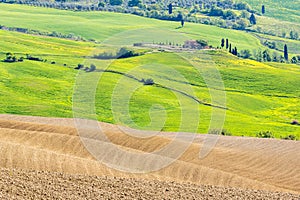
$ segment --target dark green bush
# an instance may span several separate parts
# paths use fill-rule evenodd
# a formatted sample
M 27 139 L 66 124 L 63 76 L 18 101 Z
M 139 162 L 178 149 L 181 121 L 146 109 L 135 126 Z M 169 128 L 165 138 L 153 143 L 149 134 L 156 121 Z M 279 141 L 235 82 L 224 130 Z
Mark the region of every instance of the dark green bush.
M 149 79 L 145 79 L 147 80 L 143 79 L 140 81 L 143 82 L 144 85 L 154 85 L 154 80 L 150 78 Z
M 282 139 L 287 140 L 297 140 L 296 136 L 291 134 L 292 135 L 288 135 L 288 136 L 282 138 Z
M 210 129 L 208 133 L 211 134 L 220 135 L 218 134 L 226 136 L 231 136 L 232 134 L 225 129 Z
M 262 131 L 258 133 L 257 132 L 256 137 L 263 138 L 274 138 L 274 136 L 272 132 L 268 131 Z

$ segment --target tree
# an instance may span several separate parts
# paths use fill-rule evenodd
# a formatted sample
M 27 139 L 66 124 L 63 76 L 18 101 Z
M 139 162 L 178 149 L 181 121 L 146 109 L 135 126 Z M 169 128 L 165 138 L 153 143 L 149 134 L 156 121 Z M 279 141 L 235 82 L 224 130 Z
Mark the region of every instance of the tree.
M 254 14 L 252 13 L 249 19 L 250 23 L 254 25 L 256 24 L 256 19 Z
M 273 52 L 272 59 L 273 62 L 279 62 L 280 61 L 280 57 L 277 52 Z
M 225 41 L 224 38 L 222 38 L 221 43 L 221 44 L 222 49 L 225 45 Z
M 297 57 L 295 56 L 291 59 L 291 63 L 296 64 L 298 61 Z
M 222 9 L 216 7 L 212 7 L 208 15 L 211 16 L 223 16 L 224 14 Z
M 91 64 L 89 69 L 88 72 L 92 72 L 96 70 L 96 66 L 93 64 Z
M 195 41 L 203 47 L 208 46 L 208 42 L 204 40 L 197 40 Z
M 262 60 L 262 53 L 261 49 L 256 50 L 258 51 L 254 50 L 254 56 L 257 61 L 261 62 Z
M 268 50 L 264 50 L 262 54 L 263 58 L 263 61 L 268 62 L 272 61 L 270 54 Z
M 184 24 L 184 19 L 182 19 L 181 21 L 181 25 L 183 28 Z
M 238 47 L 235 47 L 233 48 L 231 53 L 234 55 L 238 55 L 237 48 Z
M 230 20 L 238 18 L 237 17 L 237 15 L 234 11 L 230 10 L 226 10 L 228 11 L 224 11 L 223 14 L 223 18 L 226 19 Z
M 293 39 L 297 40 L 299 36 L 297 32 L 291 31 L 290 32 L 290 38 Z
M 239 2 L 235 5 L 237 10 L 249 10 L 250 8 L 249 4 L 243 2 Z
M 240 56 L 243 58 L 247 59 L 251 57 L 251 53 L 250 50 L 246 49 L 248 50 L 243 50 L 240 52 Z
M 243 19 L 240 19 L 237 23 L 236 29 L 241 30 L 245 30 L 248 25 L 249 25 L 247 20 Z
M 173 12 L 173 7 L 171 2 L 168 6 L 169 15 L 170 14 L 174 13 Z
M 128 6 L 131 7 L 137 6 L 142 2 L 139 0 L 131 0 L 129 1 L 128 2 Z
M 286 32 L 282 32 L 282 37 L 285 38 L 286 36 Z
M 123 0 L 109 0 L 109 3 L 114 6 L 119 5 L 121 5 L 123 2 Z
M 230 42 L 229 47 L 229 51 L 231 54 L 232 50 L 232 47 Z
M 265 5 L 262 5 L 262 14 L 265 14 Z
M 288 60 L 288 48 L 286 44 L 284 46 L 284 57 L 287 62 Z
M 230 48 L 229 47 L 229 41 L 230 40 L 226 39 L 226 49 Z
M 296 41 L 299 37 L 298 33 L 296 31 L 294 34 L 294 38 Z
M 240 17 L 243 18 L 248 19 L 250 16 L 248 12 L 246 11 L 242 11 Z

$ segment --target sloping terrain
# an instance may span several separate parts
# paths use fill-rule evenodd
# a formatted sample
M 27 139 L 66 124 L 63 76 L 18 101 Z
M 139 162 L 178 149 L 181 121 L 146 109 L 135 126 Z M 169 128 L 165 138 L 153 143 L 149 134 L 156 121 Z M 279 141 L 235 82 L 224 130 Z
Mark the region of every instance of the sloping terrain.
M 108 47 L 104 46 L 94 47 L 95 43 L 81 42 L 56 38 L 36 36 L 1 30 L 0 53 L 0 61 L 4 59 L 7 52 L 13 53 L 17 58 L 24 57 L 28 54 L 48 61 L 40 62 L 29 60 L 13 63 L 0 62 L 0 113 L 5 113 L 51 117 L 72 117 L 72 101 L 75 83 L 79 71 L 74 69 L 80 63 L 88 67 L 93 63 L 97 69 L 94 73 L 83 73 L 84 80 L 93 80 L 101 75 L 101 79 L 98 83 L 96 107 L 97 120 L 115 124 L 119 122 L 132 127 L 133 125 L 124 111 L 125 106 L 122 97 L 132 96 L 129 107 L 132 120 L 141 127 L 146 126 L 149 122 L 149 109 L 156 104 L 164 107 L 168 115 L 166 119 L 161 116 L 155 115 L 156 119 L 161 118 L 165 123 L 163 130 L 168 131 L 179 131 L 182 106 L 178 103 L 183 101 L 190 113 L 197 111 L 198 105 L 194 105 L 194 101 L 167 88 L 152 86 L 145 86 L 139 81 L 128 78 L 121 73 L 134 76 L 140 80 L 152 78 L 157 84 L 184 92 L 198 98 L 201 102 L 212 103 L 212 99 L 203 75 L 186 60 L 177 54 L 165 52 L 156 52 L 130 58 L 114 60 L 108 67 L 106 60 L 86 59 L 84 58 L 96 49 L 100 51 Z M 197 63 L 204 70 L 214 64 L 222 77 L 226 92 L 226 107 L 228 107 L 224 129 L 233 135 L 255 136 L 262 131 L 271 131 L 276 138 L 286 137 L 293 134 L 298 140 L 300 136 L 299 126 L 289 124 L 294 120 L 300 120 L 299 104 L 300 70 L 299 65 L 272 63 L 262 63 L 245 59 L 240 59 L 230 55 L 223 51 L 200 51 L 198 55 L 204 58 Z M 211 107 L 199 103 L 200 122 L 197 130 L 183 130 L 189 132 L 207 133 L 211 117 Z M 122 96 L 116 96 L 116 91 L 122 87 L 124 92 L 128 90 L 133 86 L 140 88 L 134 92 L 127 92 Z M 121 110 L 117 106 L 112 107 L 112 101 L 121 101 Z M 118 73 L 103 72 L 106 68 Z M 171 75 L 170 71 L 177 72 Z
M 178 187 L 186 188 L 194 188 L 196 194 L 201 194 L 211 190 L 213 195 L 225 190 L 228 196 L 231 192 L 240 196 L 254 193 L 240 190 L 262 190 L 274 192 L 285 192 L 299 194 L 300 188 L 300 169 L 299 165 L 300 151 L 299 141 L 286 141 L 271 139 L 263 139 L 232 137 L 220 137 L 215 147 L 209 155 L 203 159 L 199 159 L 199 152 L 207 135 L 198 135 L 195 141 L 179 159 L 167 167 L 157 171 L 143 174 L 127 173 L 111 169 L 100 163 L 84 148 L 78 135 L 72 119 L 29 117 L 10 115 L 0 115 L 0 167 L 4 168 L 1 173 L 3 178 L 0 195 L 4 195 L 5 190 L 11 190 L 15 196 L 17 191 L 21 192 L 20 188 L 12 188 L 16 185 L 27 187 L 26 191 L 29 187 L 20 182 L 27 180 L 32 184 L 37 181 L 33 174 L 43 177 L 35 187 L 38 192 L 47 183 L 56 185 L 48 188 L 58 187 L 57 191 L 61 191 L 62 187 L 66 187 L 66 193 L 50 193 L 54 195 L 64 195 L 69 198 L 71 184 L 78 184 L 84 190 L 86 189 L 94 194 L 100 195 L 101 190 L 81 183 L 95 183 L 94 187 L 108 187 L 107 182 L 113 181 L 117 186 L 125 184 L 123 188 L 124 193 L 137 192 L 137 188 L 134 182 L 138 179 L 145 185 L 150 185 L 148 193 L 161 193 L 161 188 L 170 187 L 171 196 L 177 194 Z M 111 142 L 128 151 L 137 152 L 152 152 L 161 148 L 172 140 L 173 133 L 162 133 L 147 139 L 137 138 L 124 134 L 117 126 L 103 123 L 99 123 Z M 219 186 L 224 188 L 204 186 L 203 190 L 194 185 L 187 185 L 182 182 L 200 185 L 210 185 Z M 267 198 L 268 192 L 255 192 L 255 197 Z M 128 158 L 114 156 L 110 158 L 122 163 Z M 277 194 L 284 199 L 293 199 L 291 195 Z M 86 139 L 92 138 L 93 132 L 87 132 Z M 167 182 L 153 182 L 153 180 L 168 181 Z M 7 174 L 16 175 L 15 179 Z M 113 194 L 106 193 L 106 198 Z M 119 178 L 103 178 L 103 176 Z M 268 197 L 276 197 L 275 193 Z M 34 193 L 28 190 L 28 195 Z M 239 189 L 223 189 L 228 188 L 241 188 Z M 178 145 L 185 142 L 181 140 Z M 101 177 L 88 177 L 96 175 Z M 188 133 L 182 133 L 189 137 Z M 27 174 L 26 170 L 32 170 Z M 71 179 L 77 180 L 71 183 Z M 18 169 L 12 172 L 11 169 Z M 114 195 L 121 195 L 119 192 Z M 295 195 L 294 199 L 299 198 Z M 111 189 L 115 191 L 120 189 Z M 249 199 L 251 197 L 243 196 Z M 98 186 L 104 184 L 105 186 Z

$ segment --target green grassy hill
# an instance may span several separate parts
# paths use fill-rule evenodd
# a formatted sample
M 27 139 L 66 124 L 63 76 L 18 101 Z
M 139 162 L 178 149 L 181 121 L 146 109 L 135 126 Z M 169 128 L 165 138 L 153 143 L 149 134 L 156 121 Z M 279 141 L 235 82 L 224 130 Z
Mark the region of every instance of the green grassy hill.
M 237 46 L 241 49 L 256 49 L 262 46 L 257 38 L 246 33 L 238 31 L 219 28 L 217 27 L 199 24 L 187 23 L 185 28 L 178 28 L 181 24 L 178 22 L 162 21 L 153 19 L 145 18 L 127 14 L 104 12 L 80 12 L 66 11 L 36 7 L 18 5 L 0 4 L 0 24 L 10 27 L 14 27 L 27 28 L 35 30 L 51 32 L 55 31 L 60 33 L 67 34 L 73 33 L 73 34 L 82 36 L 87 39 L 94 39 L 98 41 L 102 41 L 115 34 L 135 29 L 151 29 L 156 30 L 151 32 L 145 31 L 141 40 L 152 42 L 155 35 L 158 40 L 162 40 L 156 42 L 164 42 L 167 40 L 177 43 L 182 43 L 183 36 L 178 37 L 179 34 L 173 34 L 176 35 L 172 38 L 166 35 L 156 31 L 161 30 L 166 30 L 183 34 L 186 38 L 193 39 L 204 39 L 214 46 L 219 46 L 222 38 L 229 38 L 232 44 Z M 137 36 L 143 31 L 139 30 L 136 34 Z
M 285 1 L 279 0 L 274 0 L 270 1 L 264 0 L 243 0 L 243 2 L 247 2 L 250 5 L 256 10 L 261 12 L 261 6 L 265 4 L 266 10 L 266 16 L 274 18 L 285 21 L 288 21 L 294 23 L 300 23 L 300 16 L 299 9 L 300 11 L 300 6 L 299 2 L 291 0 L 283 0 Z
M 158 40 L 182 43 L 186 39 L 207 39 L 212 45 L 218 45 L 221 37 L 228 37 L 231 41 L 235 41 L 239 48 L 255 49 L 263 46 L 257 38 L 247 33 L 224 29 L 198 24 L 187 24 L 185 28 L 177 29 L 178 23 L 161 21 L 133 16 L 113 13 L 81 13 L 15 5 L 8 5 L 0 4 L 0 24 L 11 27 L 21 27 L 44 31 L 55 31 L 67 34 L 72 33 L 88 38 L 103 41 L 102 45 L 89 42 L 81 42 L 62 39 L 28 35 L 14 32 L 0 31 L 0 60 L 4 59 L 7 52 L 12 52 L 18 57 L 30 54 L 47 60 L 47 62 L 28 61 L 13 63 L 0 62 L 0 113 L 8 113 L 30 115 L 60 117 L 72 117 L 72 98 L 78 71 L 73 69 L 79 63 L 84 63 L 86 67 L 92 63 L 97 66 L 97 72 L 88 73 L 81 71 L 81 76 L 86 80 L 95 80 L 100 76 L 96 94 L 96 105 L 95 109 L 98 120 L 113 123 L 118 123 L 134 127 L 143 126 L 147 129 L 152 117 L 153 129 L 160 124 L 166 113 L 167 118 L 162 130 L 169 131 L 192 131 L 189 126 L 180 127 L 182 108 L 191 113 L 197 108 L 200 113 L 200 122 L 197 132 L 204 133 L 208 131 L 212 107 L 202 103 L 211 104 L 212 100 L 205 81 L 194 66 L 189 62 L 183 59 L 181 54 L 153 51 L 142 56 L 116 60 L 109 64 L 109 72 L 101 72 L 110 61 L 93 59 L 86 56 L 109 49 L 114 49 L 137 42 Z M 227 108 L 224 128 L 234 135 L 254 136 L 261 131 L 271 131 L 277 138 L 293 134 L 300 138 L 300 126 L 294 126 L 289 123 L 294 119 L 300 119 L 299 101 L 300 93 L 299 89 L 300 67 L 296 65 L 273 63 L 260 63 L 250 60 L 239 59 L 223 51 L 202 51 L 197 54 L 201 58 L 191 57 L 194 62 L 199 64 L 200 70 L 205 71 L 215 65 L 222 77 L 226 90 Z M 130 120 L 122 106 L 125 100 L 121 98 L 133 87 L 138 89 L 130 93 L 129 108 Z M 139 80 L 151 78 L 159 85 L 145 86 Z M 165 113 L 151 106 L 158 104 L 165 109 Z M 193 122 L 195 114 L 186 115 L 186 120 Z M 112 105 L 111 99 L 122 99 Z M 195 101 L 191 96 L 200 100 L 201 103 Z M 212 91 L 220 89 L 211 87 Z M 153 116 L 149 116 L 151 108 Z M 171 90 L 176 88 L 180 91 Z M 215 78 L 213 73 L 211 79 Z M 128 30 L 140 29 L 135 31 Z

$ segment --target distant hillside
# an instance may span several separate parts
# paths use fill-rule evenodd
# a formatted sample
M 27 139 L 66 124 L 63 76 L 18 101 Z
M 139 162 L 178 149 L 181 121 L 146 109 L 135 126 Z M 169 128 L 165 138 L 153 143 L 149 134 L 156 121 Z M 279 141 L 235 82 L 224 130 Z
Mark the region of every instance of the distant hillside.
M 300 24 L 300 5 L 299 1 L 289 0 L 270 0 L 272 1 L 264 0 L 242 0 L 250 5 L 256 10 L 260 12 L 263 4 L 264 6 L 265 4 L 265 9 L 266 11 L 265 16 L 271 17 L 274 18 L 281 20 L 288 21 L 294 23 Z
M 137 0 L 116 0 L 100 1 L 92 0 L 88 1 L 78 0 L 55 0 L 57 1 L 47 0 L 32 1 L 24 0 L 2 0 L 0 2 L 26 4 L 28 5 L 77 11 L 104 11 L 125 13 L 129 13 L 145 17 L 174 21 L 185 21 L 212 25 L 224 28 L 240 30 L 247 30 L 270 35 L 295 39 L 300 39 L 299 6 L 290 1 L 283 3 L 277 1 L 263 2 L 257 0 L 237 1 L 224 0 L 220 1 L 214 0 L 187 0 L 172 2 L 173 1 Z M 262 4 L 265 4 L 266 13 L 262 16 Z M 297 38 L 288 34 L 292 31 L 298 35 Z M 254 13 L 255 21 L 249 17 Z

